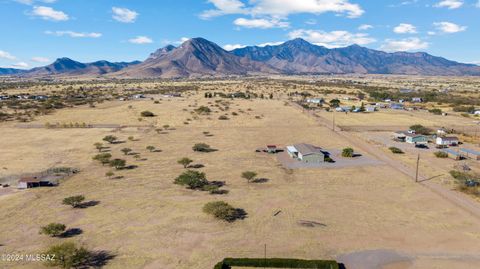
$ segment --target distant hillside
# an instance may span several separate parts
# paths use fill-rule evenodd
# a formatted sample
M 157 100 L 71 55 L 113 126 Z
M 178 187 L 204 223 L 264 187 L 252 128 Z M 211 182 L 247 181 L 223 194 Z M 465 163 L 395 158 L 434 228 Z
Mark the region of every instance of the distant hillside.
M 64 75 L 70 75 L 74 76 L 83 75 L 101 75 L 105 74 L 119 71 L 127 67 L 132 65 L 139 64 L 139 61 L 131 62 L 124 62 L 114 63 L 106 61 L 98 61 L 91 63 L 84 63 L 78 62 L 68 58 L 60 58 L 53 63 L 49 65 L 42 67 L 34 68 L 24 73 L 23 75 L 28 76 L 41 76 Z
M 76 76 L 80 75 L 91 76 L 107 75 L 111 77 L 124 77 L 143 78 L 147 77 L 170 78 L 202 77 L 207 76 L 238 76 L 258 74 L 314 75 L 319 74 L 387 74 L 449 76 L 480 75 L 480 66 L 460 63 L 420 52 L 414 53 L 402 52 L 388 53 L 355 45 L 342 48 L 329 49 L 325 47 L 312 44 L 302 39 L 295 39 L 276 46 L 267 46 L 263 47 L 253 46 L 227 51 L 216 44 L 203 38 L 193 38 L 176 47 L 170 45 L 153 52 L 145 61 L 125 62 L 114 63 L 106 61 L 99 61 L 91 63 L 82 63 L 66 58 L 61 58 L 49 65 L 25 71 L 16 69 L 0 69 L 0 74 L 28 76 L 32 77 L 43 76 Z

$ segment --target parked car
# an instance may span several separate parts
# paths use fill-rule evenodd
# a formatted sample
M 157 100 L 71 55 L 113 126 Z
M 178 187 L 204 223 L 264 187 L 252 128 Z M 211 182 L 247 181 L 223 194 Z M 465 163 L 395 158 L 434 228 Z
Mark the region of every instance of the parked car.
M 429 147 L 427 145 L 423 144 L 416 144 L 415 146 L 416 148 L 425 149 L 429 149 Z

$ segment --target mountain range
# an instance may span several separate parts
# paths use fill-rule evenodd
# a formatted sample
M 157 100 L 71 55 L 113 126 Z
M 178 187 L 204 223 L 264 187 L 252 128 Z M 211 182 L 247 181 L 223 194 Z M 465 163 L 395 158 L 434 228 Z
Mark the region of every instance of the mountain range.
M 370 49 L 356 45 L 332 49 L 312 44 L 302 39 L 294 39 L 279 45 L 271 46 L 250 46 L 229 51 L 225 50 L 216 44 L 203 38 L 192 38 L 177 47 L 170 45 L 155 51 L 144 61 L 112 63 L 107 61 L 99 61 L 91 63 L 80 63 L 67 58 L 60 58 L 50 65 L 29 70 L 9 69 L 0 69 L 0 74 L 30 77 L 59 76 L 96 76 L 142 78 L 175 78 L 225 76 L 237 76 L 265 74 L 308 75 L 321 74 L 385 74 L 420 75 L 459 76 L 469 75 L 474 76 L 480 75 L 480 66 L 455 62 L 422 52 L 411 53 L 407 52 L 399 52 L 389 53 Z

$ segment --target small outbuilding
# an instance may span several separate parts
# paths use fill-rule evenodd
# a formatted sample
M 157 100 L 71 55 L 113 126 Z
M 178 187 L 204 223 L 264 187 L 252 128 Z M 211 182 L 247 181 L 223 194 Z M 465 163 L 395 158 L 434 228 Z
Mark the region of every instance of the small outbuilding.
M 56 183 L 46 179 L 42 179 L 37 177 L 22 177 L 18 182 L 17 188 L 20 189 L 25 189 L 41 187 L 51 187 L 56 186 Z

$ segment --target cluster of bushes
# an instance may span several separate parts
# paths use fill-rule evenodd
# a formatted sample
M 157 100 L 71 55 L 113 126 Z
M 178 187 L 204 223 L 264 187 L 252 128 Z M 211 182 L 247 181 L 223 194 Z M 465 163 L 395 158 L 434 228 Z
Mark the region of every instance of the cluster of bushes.
M 202 152 L 206 153 L 216 151 L 215 149 L 211 148 L 211 146 L 207 144 L 203 143 L 196 143 L 192 148 L 193 151 L 198 152 Z
M 202 115 L 211 113 L 213 111 L 208 107 L 204 106 L 200 106 L 200 107 L 194 110 L 197 113 Z
M 415 131 L 417 133 L 415 134 L 430 135 L 432 132 L 432 130 L 419 124 L 415 124 L 415 125 L 410 126 L 410 129 Z
M 443 111 L 441 109 L 435 108 L 433 109 L 428 110 L 429 112 L 435 115 L 442 115 Z
M 221 262 L 215 265 L 214 269 L 229 269 L 237 267 L 246 267 L 269 268 L 302 268 L 306 269 L 310 268 L 323 269 L 339 269 L 340 265 L 336 261 L 328 260 L 310 260 L 290 259 L 286 259 L 274 258 L 266 259 L 232 258 L 226 258 Z
M 459 190 L 468 194 L 476 196 L 480 196 L 480 177 L 479 175 L 453 170 L 451 172 L 450 170 L 450 175 L 457 180 L 458 185 L 459 183 L 458 190 Z
M 149 111 L 142 111 L 141 114 L 142 117 L 154 117 L 155 115 L 153 112 Z

